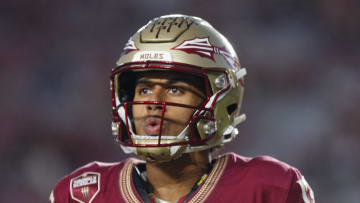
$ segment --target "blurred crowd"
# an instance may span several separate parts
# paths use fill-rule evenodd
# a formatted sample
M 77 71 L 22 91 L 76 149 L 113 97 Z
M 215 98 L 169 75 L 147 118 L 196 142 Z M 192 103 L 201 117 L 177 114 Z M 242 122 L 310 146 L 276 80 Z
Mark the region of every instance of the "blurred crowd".
M 316 1 L 274 0 L 203 1 L 199 0 L 169 1 L 154 0 L 150 1 L 97 1 L 93 0 L 63 1 L 46 1 L 4 0 L 0 5 L 0 159 L 0 202 L 47 202 L 51 190 L 60 178 L 77 168 L 93 160 L 112 162 L 126 157 L 114 142 L 110 132 L 111 110 L 111 97 L 109 89 L 110 72 L 129 37 L 150 19 L 162 15 L 176 13 L 199 16 L 207 20 L 228 38 L 237 51 L 242 65 L 247 67 L 246 88 L 243 109 L 249 119 L 239 127 L 240 134 L 234 142 L 226 145 L 223 151 L 234 151 L 245 156 L 271 155 L 299 168 L 314 190 L 317 202 L 332 203 L 346 202 L 357 203 L 360 198 L 360 143 L 360 37 L 360 0 L 320 0 Z

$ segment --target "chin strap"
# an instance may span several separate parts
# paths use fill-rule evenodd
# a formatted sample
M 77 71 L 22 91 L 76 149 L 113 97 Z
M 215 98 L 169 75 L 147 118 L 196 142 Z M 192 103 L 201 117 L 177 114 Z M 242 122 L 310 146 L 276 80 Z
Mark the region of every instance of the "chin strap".
M 120 146 L 124 153 L 129 154 L 133 153 L 136 154 L 137 154 L 136 149 L 135 147 L 131 147 L 125 146 L 121 144 L 120 145 Z

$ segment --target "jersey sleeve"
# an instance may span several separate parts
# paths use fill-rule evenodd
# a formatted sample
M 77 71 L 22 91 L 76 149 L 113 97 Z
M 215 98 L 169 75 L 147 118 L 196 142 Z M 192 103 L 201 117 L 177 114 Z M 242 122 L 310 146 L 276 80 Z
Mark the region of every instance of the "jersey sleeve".
M 296 169 L 294 169 L 295 174 L 294 175 L 290 188 L 286 202 L 287 203 L 315 203 L 315 200 L 313 191 L 308 183 L 302 174 Z
M 51 192 L 50 195 L 49 199 L 50 203 L 70 203 L 70 198 L 69 185 L 70 183 L 68 179 L 67 178 L 63 178 L 63 179 L 59 181 Z

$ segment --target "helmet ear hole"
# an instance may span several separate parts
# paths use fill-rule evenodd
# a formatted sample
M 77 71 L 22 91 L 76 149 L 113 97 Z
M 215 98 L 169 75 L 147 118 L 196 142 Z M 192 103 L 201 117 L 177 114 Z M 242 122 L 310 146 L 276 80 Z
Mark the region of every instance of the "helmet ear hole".
M 236 109 L 237 108 L 237 104 L 234 103 L 228 106 L 227 107 L 227 111 L 230 116 Z
M 231 138 L 231 133 L 227 134 L 225 134 L 224 137 L 225 140 L 227 140 Z

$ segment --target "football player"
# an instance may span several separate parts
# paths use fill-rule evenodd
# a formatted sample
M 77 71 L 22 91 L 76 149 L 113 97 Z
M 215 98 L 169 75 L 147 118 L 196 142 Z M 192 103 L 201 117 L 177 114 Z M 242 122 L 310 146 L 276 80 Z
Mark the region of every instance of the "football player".
M 113 114 L 112 127 L 113 134 L 125 153 L 135 153 L 140 159 L 130 158 L 121 162 L 111 163 L 93 162 L 80 168 L 60 180 L 51 194 L 50 199 L 51 203 L 83 203 L 158 202 L 162 203 L 173 202 L 230 202 L 253 203 L 314 203 L 314 195 L 309 185 L 299 171 L 295 168 L 268 156 L 250 158 L 231 153 L 212 158 L 212 151 L 233 140 L 239 133 L 236 126 L 244 121 L 246 117 L 240 111 L 243 96 L 245 69 L 241 67 L 235 51 L 227 39 L 206 21 L 197 17 L 181 15 L 168 15 L 155 18 L 138 30 L 128 41 L 111 75 L 112 107 Z

